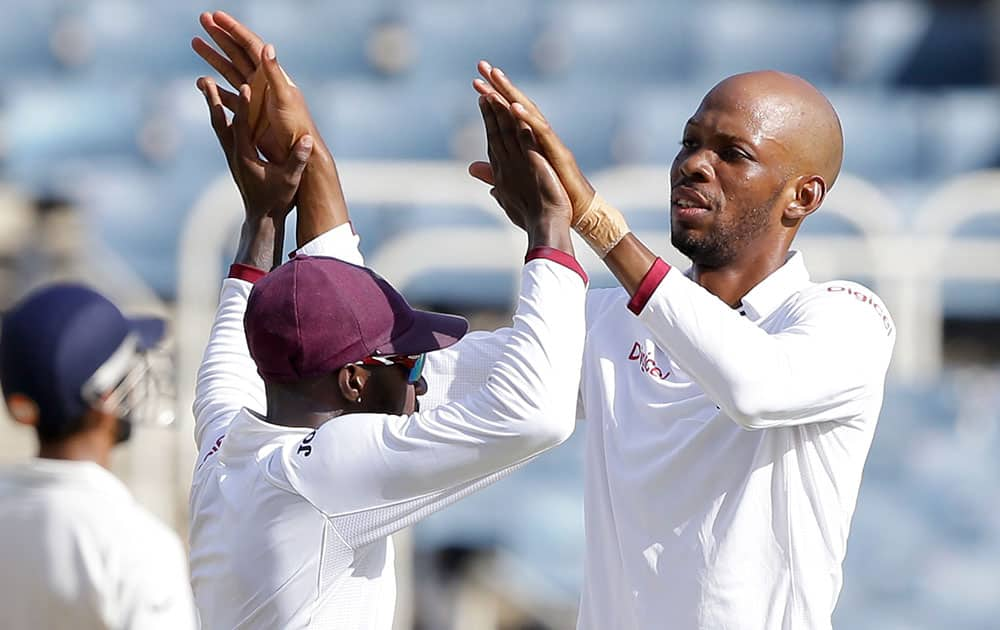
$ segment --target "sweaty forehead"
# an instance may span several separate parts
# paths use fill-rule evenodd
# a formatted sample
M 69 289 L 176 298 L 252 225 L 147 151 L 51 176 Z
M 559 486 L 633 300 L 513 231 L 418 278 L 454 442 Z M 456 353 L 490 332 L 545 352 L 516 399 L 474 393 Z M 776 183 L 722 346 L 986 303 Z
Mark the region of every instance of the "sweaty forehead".
M 798 76 L 772 71 L 759 71 L 732 76 L 719 83 L 706 95 L 694 117 L 695 121 L 715 132 L 743 138 L 762 148 L 780 150 L 772 156 L 786 163 L 790 170 L 821 174 L 831 187 L 839 172 L 843 154 L 843 135 L 838 116 L 832 106 L 823 94 L 808 82 Z
M 798 100 L 780 92 L 770 91 L 744 81 L 727 81 L 718 85 L 705 96 L 693 118 L 699 125 L 706 125 L 723 134 L 743 137 L 747 140 L 756 143 L 775 142 L 783 146 L 787 146 L 800 130 L 806 115 L 805 107 Z

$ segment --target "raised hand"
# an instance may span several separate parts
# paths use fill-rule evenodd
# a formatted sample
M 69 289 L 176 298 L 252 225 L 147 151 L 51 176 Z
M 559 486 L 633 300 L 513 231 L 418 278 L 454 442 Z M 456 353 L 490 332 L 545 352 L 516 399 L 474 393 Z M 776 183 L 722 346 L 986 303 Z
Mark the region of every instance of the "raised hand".
M 301 91 L 278 64 L 274 47 L 265 43 L 258 35 L 234 18 L 222 11 L 201 14 L 199 22 L 222 52 L 218 52 L 208 43 L 198 36 L 192 40 L 192 49 L 237 89 L 243 84 L 267 85 L 263 101 L 263 118 L 266 122 L 266 130 L 257 140 L 258 146 L 267 159 L 284 161 L 296 139 L 307 133 L 320 138 Z M 219 92 L 223 105 L 234 112 L 238 100 L 236 94 L 220 88 Z M 266 82 L 257 80 L 261 71 L 266 77 Z
M 198 80 L 198 87 L 203 92 L 209 107 L 212 126 L 226 157 L 228 166 L 244 202 L 248 221 L 258 221 L 267 218 L 282 222 L 293 206 L 301 178 L 313 147 L 313 138 L 309 135 L 303 135 L 294 145 L 287 161 L 283 163 L 261 160 L 253 143 L 248 121 L 250 97 L 250 88 L 244 85 L 237 96 L 236 112 L 231 123 L 227 121 L 218 87 L 212 79 L 203 77 Z
M 553 130 L 539 109 L 499 68 L 495 68 L 485 61 L 479 61 L 478 69 L 483 78 L 474 80 L 473 87 L 483 96 L 497 95 L 499 103 L 508 109 L 519 124 L 531 130 L 538 147 L 556 172 L 572 203 L 575 217 L 579 216 L 587 210 L 594 197 L 595 191 L 578 166 L 574 156 Z M 487 183 L 493 183 L 495 175 L 488 163 L 475 161 L 469 168 L 470 174 Z
M 571 202 L 555 171 L 540 151 L 530 130 L 518 124 L 507 105 L 498 95 L 480 96 L 479 104 L 488 136 L 491 192 L 512 222 L 528 233 L 529 247 L 548 246 L 573 254 L 569 231 L 573 211 Z
M 192 49 L 236 88 L 253 83 L 257 71 L 265 72 L 268 87 L 264 101 L 263 116 L 268 123 L 266 132 L 257 140 L 257 146 L 269 161 L 285 162 L 291 144 L 305 134 L 312 136 L 315 146 L 302 179 L 297 201 L 296 243 L 300 247 L 322 233 L 350 220 L 335 162 L 309 112 L 304 96 L 277 62 L 273 46 L 266 45 L 258 35 L 231 16 L 221 11 L 200 15 L 201 25 L 222 52 L 218 51 L 198 36 L 192 40 Z M 238 95 L 218 88 L 219 102 L 234 113 L 239 105 Z

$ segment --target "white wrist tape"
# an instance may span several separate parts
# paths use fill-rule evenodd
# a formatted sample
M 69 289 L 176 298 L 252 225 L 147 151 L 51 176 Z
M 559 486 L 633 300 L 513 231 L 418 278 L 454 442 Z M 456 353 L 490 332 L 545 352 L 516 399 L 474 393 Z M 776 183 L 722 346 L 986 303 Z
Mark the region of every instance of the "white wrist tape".
M 574 219 L 573 226 L 576 231 L 602 259 L 630 232 L 629 228 L 622 213 L 614 207 L 606 203 L 600 195 L 596 192 L 588 208 Z

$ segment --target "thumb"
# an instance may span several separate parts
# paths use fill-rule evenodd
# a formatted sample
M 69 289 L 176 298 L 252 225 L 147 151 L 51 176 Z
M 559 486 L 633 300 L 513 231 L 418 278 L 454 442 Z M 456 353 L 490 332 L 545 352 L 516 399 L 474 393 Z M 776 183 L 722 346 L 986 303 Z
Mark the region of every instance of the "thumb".
M 285 167 L 286 175 L 287 180 L 297 185 L 307 164 L 313 148 L 314 144 L 312 136 L 307 134 L 301 137 L 293 146 L 289 159 Z
M 492 169 L 488 162 L 476 161 L 470 164 L 468 171 L 471 176 L 489 185 L 495 185 L 495 181 Z

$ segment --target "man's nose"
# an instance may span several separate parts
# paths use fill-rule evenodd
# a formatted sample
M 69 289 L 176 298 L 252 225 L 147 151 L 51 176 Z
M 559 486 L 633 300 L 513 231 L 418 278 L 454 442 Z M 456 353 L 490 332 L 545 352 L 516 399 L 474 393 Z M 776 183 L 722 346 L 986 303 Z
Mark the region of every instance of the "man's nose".
M 422 377 L 414 384 L 415 396 L 421 396 L 427 393 L 427 383 L 424 377 Z
M 711 180 L 713 173 L 712 165 L 708 157 L 708 151 L 702 149 L 693 152 L 685 158 L 679 163 L 678 168 L 681 178 L 700 183 L 704 183 Z

